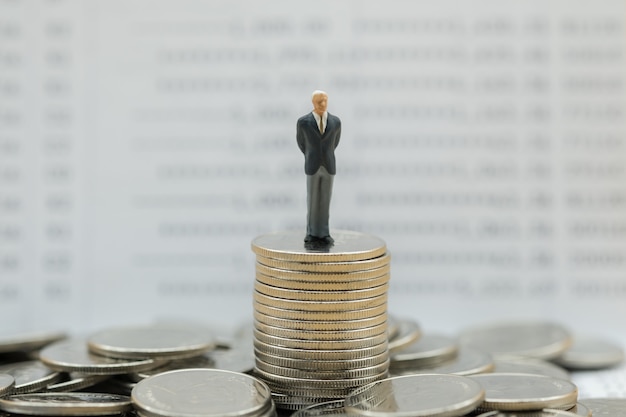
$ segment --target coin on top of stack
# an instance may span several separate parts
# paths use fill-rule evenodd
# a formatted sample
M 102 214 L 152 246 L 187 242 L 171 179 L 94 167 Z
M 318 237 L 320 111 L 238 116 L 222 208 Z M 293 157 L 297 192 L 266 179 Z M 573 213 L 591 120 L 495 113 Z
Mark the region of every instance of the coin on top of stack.
M 353 389 L 385 378 L 388 374 L 389 360 L 387 326 L 387 293 L 390 275 L 390 258 L 383 240 L 374 236 L 354 231 L 337 231 L 333 233 L 334 245 L 305 245 L 302 234 L 293 230 L 259 236 L 252 241 L 252 249 L 257 258 L 254 298 L 255 374 L 270 386 L 277 406 L 284 409 L 299 409 L 312 404 L 345 397 Z

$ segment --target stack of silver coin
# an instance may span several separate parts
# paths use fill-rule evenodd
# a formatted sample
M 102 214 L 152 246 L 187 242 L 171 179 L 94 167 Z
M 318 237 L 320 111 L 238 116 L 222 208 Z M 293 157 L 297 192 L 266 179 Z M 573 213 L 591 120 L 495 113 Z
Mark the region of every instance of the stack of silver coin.
M 388 374 L 389 360 L 387 326 L 387 293 L 389 278 L 389 257 L 384 241 L 374 236 L 356 232 L 338 231 L 333 234 L 334 245 L 305 246 L 302 234 L 295 232 L 285 232 L 263 235 L 253 240 L 252 248 L 257 257 L 254 299 L 254 340 L 256 364 L 255 375 L 270 386 L 274 400 L 279 408 L 295 410 L 311 404 L 345 397 L 353 389 L 385 378 Z

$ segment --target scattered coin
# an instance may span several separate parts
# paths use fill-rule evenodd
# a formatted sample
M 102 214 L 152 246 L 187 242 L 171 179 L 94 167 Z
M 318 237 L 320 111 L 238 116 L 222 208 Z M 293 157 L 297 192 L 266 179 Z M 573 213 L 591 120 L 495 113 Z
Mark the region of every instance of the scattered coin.
M 396 319 L 397 330 L 395 336 L 389 338 L 389 350 L 391 355 L 408 347 L 420 338 L 422 334 L 421 329 L 416 321 L 407 319 Z
M 577 404 L 578 388 L 570 381 L 544 376 L 528 374 L 500 373 L 474 375 L 469 377 L 481 384 L 485 388 L 486 392 L 484 401 L 480 408 L 486 410 L 513 411 L 534 411 L 546 408 L 553 408 L 563 410 L 569 410 Z
M 572 338 L 568 330 L 559 324 L 547 322 L 502 322 L 469 328 L 460 334 L 460 344 L 468 345 L 490 353 L 497 359 L 501 357 L 532 357 L 542 359 L 551 359 L 557 357 L 567 350 L 572 343 Z
M 344 400 L 343 399 L 339 400 L 336 400 L 324 402 L 312 405 L 298 411 L 294 413 L 291 417 L 308 417 L 331 416 L 339 417 L 340 416 L 344 416 L 346 417 L 351 416 L 356 417 L 358 414 L 350 413 L 346 412 L 344 406 Z
M 543 409 L 545 410 L 529 411 L 492 411 L 480 414 L 476 417 L 580 417 L 576 414 L 568 411 L 561 410 L 557 410 Z
M 83 339 L 69 339 L 53 343 L 42 349 L 39 355 L 39 359 L 48 367 L 54 370 L 66 372 L 81 372 L 94 375 L 102 375 L 123 374 L 150 369 L 164 365 L 168 361 L 155 359 L 116 359 L 94 354 L 88 351 L 87 341 Z
M 580 400 L 580 403 L 587 407 L 591 410 L 594 417 L 607 416 L 605 417 L 626 416 L 626 398 L 587 398 Z
M 44 392 L 70 392 L 82 390 L 91 387 L 108 379 L 109 375 L 88 375 L 77 373 L 70 373 L 67 380 L 62 380 L 46 386 Z
M 104 356 L 127 359 L 146 358 L 173 359 L 197 356 L 214 348 L 215 342 L 209 330 L 202 326 L 157 324 L 159 325 L 119 327 L 103 330 L 94 334 L 88 338 L 88 347 L 91 352 Z
M 552 360 L 556 363 L 568 369 L 575 369 L 579 370 L 592 369 L 598 369 L 610 367 L 617 365 L 623 362 L 624 358 L 624 352 L 622 347 L 610 341 L 598 338 L 584 337 L 576 337 L 571 347 L 566 350 L 562 355 Z
M 390 375 L 395 376 L 423 373 L 428 373 L 451 374 L 467 376 L 482 373 L 488 373 L 493 371 L 495 366 L 492 358 L 490 354 L 468 347 L 462 347 L 455 358 L 445 362 L 438 364 L 422 366 L 408 367 L 396 367 L 390 366 Z
M 568 380 L 570 376 L 566 370 L 559 366 L 541 359 L 529 358 L 521 358 L 496 358 L 494 361 L 495 367 L 493 372 L 498 373 L 522 373 L 542 375 Z
M 345 409 L 350 413 L 371 417 L 420 417 L 424 416 L 439 417 L 446 417 L 459 416 L 475 410 L 482 402 L 485 396 L 485 391 L 480 383 L 467 377 L 454 375 L 426 374 L 395 377 L 376 382 L 356 390 L 345 398 Z
M 407 346 L 392 354 L 390 366 L 393 368 L 417 368 L 437 365 L 455 358 L 458 353 L 458 344 L 453 338 L 443 335 L 430 333 L 426 333 L 414 342 Z
M 9 335 L 3 335 L 0 338 L 0 353 L 26 352 L 37 350 L 49 344 L 63 339 L 67 337 L 66 333 L 53 331 L 47 332 L 40 332 L 20 333 Z
M 15 382 L 13 390 L 13 394 L 20 394 L 34 392 L 43 389 L 47 386 L 59 381 L 64 377 L 61 373 L 51 370 L 38 361 L 25 361 L 2 365 L 0 367 L 0 374 L 9 374 L 14 378 Z
M 4 373 L 0 374 L 0 397 L 2 397 L 6 395 L 11 393 L 14 389 L 15 381 L 14 377 L 9 374 Z
M 132 391 L 131 399 L 140 414 L 155 417 L 214 417 L 266 416 L 274 408 L 269 388 L 262 382 L 251 376 L 222 370 L 200 369 L 187 369 L 166 372 L 147 378 L 136 384 Z
M 0 399 L 0 409 L 8 412 L 29 415 L 58 416 L 95 416 L 119 414 L 132 409 L 130 398 L 118 395 L 97 393 L 33 393 L 29 394 L 13 395 L 7 398 Z

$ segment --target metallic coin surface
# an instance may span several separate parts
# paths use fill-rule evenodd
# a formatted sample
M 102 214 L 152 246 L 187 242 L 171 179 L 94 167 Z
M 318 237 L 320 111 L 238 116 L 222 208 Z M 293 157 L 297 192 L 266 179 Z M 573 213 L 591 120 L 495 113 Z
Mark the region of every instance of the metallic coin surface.
M 77 373 L 71 373 L 68 380 L 62 380 L 46 386 L 43 392 L 70 392 L 82 390 L 91 387 L 108 379 L 109 375 L 88 375 Z
M 271 393 L 267 386 L 255 378 L 244 374 L 221 370 L 199 369 L 189 369 L 165 372 L 143 380 L 136 385 L 132 392 L 131 397 L 133 403 L 140 413 L 153 416 L 170 417 L 218 417 L 235 417 L 252 416 L 264 413 L 271 408 Z
M 494 373 L 521 373 L 543 375 L 567 380 L 570 379 L 569 373 L 561 367 L 545 360 L 532 358 L 521 358 L 498 358 L 494 359 L 495 368 L 493 370 Z
M 375 417 L 386 417 L 392 415 L 398 417 L 414 417 L 431 416 L 444 417 L 459 416 L 473 411 L 482 402 L 485 395 L 485 390 L 478 382 L 463 376 L 434 374 L 424 374 L 389 378 L 366 386 L 356 390 L 345 398 L 345 407 L 346 411 L 364 416 Z
M 38 361 L 26 361 L 8 364 L 0 366 L 0 374 L 9 374 L 14 378 L 15 382 L 13 390 L 13 394 L 22 394 L 37 391 L 44 388 L 48 385 L 59 381 L 63 376 L 61 373 L 51 370 Z
M 340 312 L 360 310 L 377 307 L 382 305 L 386 305 L 387 301 L 387 293 L 376 296 L 354 300 L 342 301 L 329 300 L 327 301 L 308 301 L 284 299 L 270 296 L 254 291 L 253 296 L 254 301 L 264 305 L 278 308 L 309 312 Z M 335 315 L 338 319 L 340 316 L 336 314 Z
M 289 338 L 303 340 L 322 340 L 335 341 L 366 338 L 384 334 L 386 338 L 387 327 L 385 323 L 370 327 L 365 327 L 358 329 L 338 331 L 334 330 L 330 330 L 288 329 L 267 325 L 257 321 L 254 327 L 259 331 L 269 335 L 285 338 Z
M 412 320 L 406 319 L 396 319 L 397 321 L 398 330 L 395 336 L 389 339 L 389 350 L 391 355 L 406 348 L 415 342 L 421 337 L 422 333 L 421 329 L 418 323 Z
M 441 334 L 426 333 L 411 344 L 395 352 L 391 356 L 391 367 L 409 367 L 432 366 L 455 358 L 458 352 L 459 348 L 455 339 Z
M 39 354 L 39 359 L 48 367 L 54 370 L 68 372 L 82 372 L 97 375 L 104 375 L 121 374 L 140 371 L 154 368 L 165 364 L 166 360 L 146 359 L 116 359 L 90 353 L 87 347 L 87 341 L 83 339 L 67 339 L 49 345 L 42 349 Z
M 168 359 L 190 357 L 198 355 L 213 349 L 215 345 L 215 340 L 207 329 L 202 326 L 158 324 L 160 325 L 117 327 L 103 330 L 94 334 L 88 338 L 88 347 L 91 352 L 104 356 L 129 359 L 142 358 L 155 358 Z
M 279 308 L 274 306 L 257 303 L 254 306 L 255 311 L 270 317 L 292 320 L 315 321 L 337 321 L 339 322 L 372 318 L 386 313 L 388 307 L 386 303 L 373 307 L 357 310 L 343 311 L 339 312 L 333 311 L 305 311 L 286 308 Z
M 586 398 L 580 400 L 580 403 L 589 408 L 592 412 L 593 417 L 605 417 L 626 416 L 626 398 Z
M 63 416 L 89 416 L 112 415 L 119 414 L 131 410 L 132 406 L 129 397 L 111 394 L 95 393 L 32 393 L 30 394 L 13 395 L 7 398 L 0 399 L 0 409 L 13 413 L 28 415 Z
M 465 375 L 463 376 L 492 372 L 495 366 L 492 358 L 490 354 L 468 347 L 462 347 L 455 358 L 439 364 L 415 367 L 401 367 L 395 368 L 390 365 L 390 374 L 394 376 L 424 373 L 433 373 L 446 374 Z
M 597 338 L 585 337 L 575 337 L 572 345 L 560 356 L 552 360 L 557 364 L 569 369 L 583 370 L 590 369 L 600 369 L 615 366 L 623 362 L 624 358 L 624 349 L 619 345 L 610 341 Z
M 344 399 L 340 400 L 336 400 L 319 403 L 308 406 L 294 413 L 291 417 L 308 417 L 331 416 L 358 416 L 355 414 L 350 414 L 345 411 L 344 406 Z
M 332 360 L 322 360 L 296 359 L 273 355 L 255 349 L 255 355 L 257 359 L 272 365 L 306 371 L 327 371 L 350 370 L 365 368 L 388 363 L 388 354 L 386 351 L 380 354 L 358 359 Z
M 578 416 L 591 417 L 592 417 L 592 411 L 588 407 L 583 404 L 579 402 L 572 408 L 567 410 L 568 411 Z
M 572 337 L 567 329 L 557 323 L 543 322 L 502 322 L 469 328 L 460 334 L 460 344 L 468 345 L 482 350 L 491 353 L 496 359 L 503 356 L 520 356 L 544 359 L 551 359 L 557 357 L 567 350 L 572 343 Z
M 506 411 L 530 411 L 551 408 L 566 410 L 570 409 L 576 405 L 578 393 L 576 385 L 569 381 L 550 377 L 529 374 L 497 373 L 474 375 L 469 377 L 478 382 L 485 388 L 486 394 L 480 409 Z
M 318 369 L 312 370 L 308 369 L 306 370 L 270 364 L 259 359 L 256 360 L 256 369 L 269 374 L 300 379 L 330 379 L 330 380 L 363 378 L 375 377 L 387 372 L 389 365 L 387 361 L 381 364 L 353 369 L 340 369 L 326 370 Z
M 3 373 L 1 374 L 0 375 L 0 397 L 10 394 L 13 390 L 15 385 L 15 379 L 12 375 L 4 373 Z
M 281 269 L 293 272 L 331 273 L 343 273 L 364 271 L 370 269 L 376 269 L 389 265 L 391 257 L 388 253 L 379 257 L 361 261 L 341 262 L 321 262 L 317 263 L 305 262 L 297 262 L 287 261 L 261 256 L 256 257 L 257 263 L 269 267 Z
M 491 411 L 477 415 L 476 417 L 580 417 L 576 414 L 568 411 L 561 410 L 557 410 L 546 409 L 542 410 L 532 411 Z
M 255 329 L 254 334 L 256 340 L 273 346 L 286 347 L 298 349 L 306 349 L 322 351 L 323 350 L 353 350 L 377 346 L 387 341 L 387 336 L 385 332 L 378 335 L 356 339 L 342 340 L 315 340 L 293 339 L 269 335 Z
M 300 378 L 277 375 L 255 368 L 254 373 L 267 383 L 273 385 L 278 385 L 286 387 L 309 390 L 314 389 L 335 389 L 356 388 L 386 378 L 388 375 L 386 371 L 374 376 L 351 378 L 325 379 L 315 378 Z
M 330 272 L 311 272 L 270 267 L 258 262 L 256 264 L 256 275 L 264 279 L 268 277 L 273 278 L 284 285 L 291 283 L 298 285 L 305 283 L 310 285 L 314 284 L 327 285 L 337 284 L 341 286 L 354 286 L 355 289 L 361 286 L 372 286 L 367 283 L 376 280 L 388 281 L 390 269 L 390 264 L 388 263 L 376 268 L 358 269 L 352 272 L 328 271 Z
M 18 352 L 33 351 L 41 348 L 49 344 L 63 339 L 67 337 L 66 333 L 62 332 L 52 331 L 44 332 L 37 332 L 21 333 L 6 335 L 2 335 L 0 338 L 0 353 Z
M 383 255 L 386 250 L 385 242 L 378 237 L 358 232 L 341 230 L 335 230 L 333 234 L 334 244 L 326 249 L 317 251 L 306 249 L 303 243 L 303 237 L 301 231 L 283 231 L 259 236 L 252 241 L 252 249 L 255 254 L 271 258 L 290 261 L 309 262 L 334 262 L 367 260 Z
M 386 341 L 377 345 L 358 349 L 316 349 L 294 348 L 273 345 L 255 339 L 254 344 L 255 349 L 276 356 L 280 356 L 295 359 L 318 360 L 341 360 L 360 359 L 374 356 L 388 351 L 388 345 Z
M 262 283 L 257 280 L 254 287 L 256 291 L 269 296 L 291 300 L 304 301 L 317 301 L 321 302 L 338 301 L 349 301 L 370 298 L 386 294 L 388 289 L 388 284 L 384 284 L 372 287 L 362 289 L 340 290 L 331 290 L 327 289 L 323 290 L 303 289 L 287 289 L 276 287 Z
M 355 330 L 385 324 L 387 320 L 387 314 L 382 314 L 369 318 L 354 320 L 336 320 L 318 321 L 296 320 L 277 318 L 254 310 L 254 317 L 256 321 L 268 325 L 286 329 L 318 331 L 340 331 Z

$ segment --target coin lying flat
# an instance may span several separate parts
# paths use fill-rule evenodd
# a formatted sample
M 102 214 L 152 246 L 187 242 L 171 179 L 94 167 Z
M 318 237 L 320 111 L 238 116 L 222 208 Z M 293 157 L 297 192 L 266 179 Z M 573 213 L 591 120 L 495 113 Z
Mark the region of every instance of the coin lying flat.
M 54 343 L 42 349 L 39 354 L 39 358 L 45 365 L 54 370 L 66 372 L 81 372 L 96 375 L 104 375 L 121 374 L 146 370 L 164 365 L 168 361 L 153 359 L 116 359 L 90 353 L 87 347 L 87 341 L 82 339 L 70 339 Z
M 152 376 L 138 383 L 133 390 L 131 396 L 132 402 L 141 414 L 152 416 L 169 417 L 227 417 L 256 416 L 264 414 L 272 408 L 271 394 L 267 385 L 248 375 L 228 371 L 204 369 L 186 369 L 166 372 Z
M 396 323 L 398 328 L 394 337 L 389 338 L 389 350 L 391 355 L 406 348 L 415 342 L 421 337 L 422 333 L 418 323 L 412 320 L 404 319 L 396 319 Z
M 492 411 L 481 414 L 475 417 L 580 417 L 576 414 L 568 411 L 560 410 L 554 410 L 546 409 L 544 410 L 519 412 L 515 411 Z
M 348 289 L 332 290 L 328 289 L 316 290 L 310 288 L 296 289 L 287 289 L 273 286 L 262 283 L 257 280 L 254 287 L 256 291 L 269 296 L 291 300 L 306 301 L 318 301 L 322 302 L 333 301 L 348 301 L 369 298 L 379 296 L 387 293 L 388 288 L 388 284 L 384 283 L 377 286 L 360 289 Z
M 567 380 L 571 377 L 566 370 L 559 366 L 541 359 L 529 358 L 523 358 L 502 358 L 494 360 L 495 367 L 493 372 L 498 373 L 521 373 L 543 375 Z
M 13 376 L 9 374 L 3 373 L 4 374 L 0 374 L 0 397 L 4 396 L 11 393 L 13 389 L 15 384 L 15 380 Z
M 344 406 L 344 399 L 324 402 L 312 405 L 298 411 L 290 417 L 308 417 L 331 416 L 352 416 L 356 417 L 356 414 L 351 414 L 345 411 Z
M 553 408 L 563 410 L 569 410 L 577 404 L 578 388 L 570 381 L 549 377 L 529 374 L 497 373 L 483 374 L 468 377 L 480 383 L 486 390 L 485 399 L 480 409 L 506 411 L 530 411 L 541 410 L 545 408 Z
M 37 391 L 44 388 L 48 385 L 59 381 L 64 376 L 60 373 L 49 369 L 38 361 L 24 361 L 0 366 L 0 374 L 9 374 L 14 378 L 15 382 L 13 390 L 13 394 L 22 394 Z
M 626 398 L 587 398 L 580 400 L 580 403 L 586 406 L 591 410 L 594 417 L 600 417 L 605 416 L 607 417 L 622 416 L 626 415 Z
M 376 268 L 358 269 L 352 272 L 331 271 L 327 272 L 312 272 L 305 270 L 292 269 L 276 268 L 267 266 L 258 262 L 256 264 L 256 275 L 262 281 L 269 278 L 272 282 L 283 285 L 294 285 L 298 287 L 305 283 L 308 285 L 328 285 L 332 287 L 335 283 L 341 287 L 348 285 L 358 288 L 361 286 L 371 286 L 371 281 L 381 280 L 385 281 L 389 279 L 390 264 L 388 263 Z M 270 286 L 275 284 L 267 282 Z M 293 265 L 300 265 L 298 262 Z M 330 265 L 322 263 L 321 265 Z
M 433 366 L 455 358 L 458 352 L 458 345 L 454 339 L 445 335 L 426 333 L 413 343 L 391 355 L 391 366 L 399 368 L 427 366 Z
M 90 416 L 113 415 L 127 411 L 132 408 L 129 397 L 111 394 L 93 393 L 32 393 L 30 394 L 14 395 L 0 400 L 0 409 L 13 413 L 28 415 L 61 416 Z
M 70 392 L 82 390 L 91 387 L 108 379 L 109 375 L 88 375 L 77 373 L 71 373 L 67 380 L 62 380 L 46 386 L 44 392 Z
M 492 357 L 487 353 L 468 347 L 462 347 L 455 358 L 439 364 L 410 367 L 390 367 L 390 375 L 395 376 L 423 373 L 430 373 L 449 374 L 462 375 L 464 376 L 492 372 L 494 368 L 494 363 Z
M 384 241 L 378 237 L 358 232 L 339 230 L 333 232 L 334 245 L 323 251 L 308 250 L 304 247 L 302 233 L 298 231 L 283 231 L 259 236 L 252 241 L 252 249 L 255 254 L 271 258 L 290 261 L 311 262 L 333 262 L 366 260 L 380 256 L 386 252 L 386 246 Z
M 387 314 L 382 314 L 368 318 L 353 320 L 336 320 L 318 321 L 296 320 L 279 318 L 275 317 L 255 311 L 254 314 L 254 319 L 261 323 L 268 325 L 286 329 L 301 330 L 326 331 L 337 331 L 335 332 L 354 330 L 380 325 L 386 323 L 387 319 Z
M 107 329 L 96 333 L 88 338 L 88 347 L 91 352 L 104 356 L 127 359 L 144 358 L 158 358 L 169 359 L 190 357 L 204 353 L 214 348 L 215 344 L 214 339 L 207 329 L 202 326 L 158 324 L 160 325 L 123 327 Z
M 468 345 L 490 353 L 496 358 L 504 356 L 520 356 L 544 359 L 551 359 L 557 357 L 567 350 L 572 343 L 572 337 L 567 329 L 558 324 L 547 322 L 502 322 L 469 328 L 461 333 L 460 338 L 461 344 Z
M 624 359 L 624 352 L 621 346 L 610 341 L 601 339 L 588 337 L 582 338 L 576 337 L 571 347 L 566 350 L 562 355 L 552 360 L 562 366 L 568 369 L 575 369 L 579 370 L 592 369 L 598 369 L 610 367 L 620 364 Z
M 387 417 L 391 415 L 395 417 L 420 417 L 424 416 L 439 417 L 459 416 L 473 411 L 482 402 L 485 395 L 485 389 L 476 381 L 463 376 L 434 374 L 415 375 L 395 377 L 376 382 L 356 390 L 345 398 L 345 408 L 348 412 L 370 417 Z

